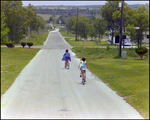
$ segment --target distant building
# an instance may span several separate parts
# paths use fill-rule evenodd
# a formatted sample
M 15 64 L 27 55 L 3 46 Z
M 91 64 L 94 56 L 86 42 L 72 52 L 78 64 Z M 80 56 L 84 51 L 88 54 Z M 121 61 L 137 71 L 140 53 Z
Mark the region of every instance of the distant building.
M 149 43 L 149 32 L 144 33 L 146 32 L 143 33 L 144 37 L 142 41 L 144 43 Z M 115 36 L 114 34 L 113 40 L 113 44 L 119 44 L 119 36 Z M 125 39 L 130 39 L 130 36 L 123 35 L 122 37 Z M 108 38 L 110 42 L 112 37 L 110 34 L 112 32 L 109 32 L 109 37 Z M 138 27 L 134 27 L 137 29 L 138 29 Z

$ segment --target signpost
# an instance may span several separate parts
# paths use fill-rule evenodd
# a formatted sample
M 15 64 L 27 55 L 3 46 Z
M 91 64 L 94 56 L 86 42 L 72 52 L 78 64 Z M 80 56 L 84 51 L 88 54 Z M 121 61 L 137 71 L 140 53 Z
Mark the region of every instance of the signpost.
M 86 38 L 84 38 L 84 48 L 85 46 Z
M 24 37 L 26 38 L 26 44 L 27 42 L 28 37 Z

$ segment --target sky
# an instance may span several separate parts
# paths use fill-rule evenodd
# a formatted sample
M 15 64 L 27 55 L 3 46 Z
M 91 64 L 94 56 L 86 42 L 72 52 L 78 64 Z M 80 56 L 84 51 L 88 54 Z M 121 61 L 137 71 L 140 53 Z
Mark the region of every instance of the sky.
M 105 1 L 22 1 L 23 5 L 24 6 L 28 6 L 29 3 L 32 3 L 30 4 L 34 6 L 43 5 L 103 5 L 107 2 Z M 135 4 L 145 4 L 150 2 L 148 1 L 125 1 L 128 5 Z

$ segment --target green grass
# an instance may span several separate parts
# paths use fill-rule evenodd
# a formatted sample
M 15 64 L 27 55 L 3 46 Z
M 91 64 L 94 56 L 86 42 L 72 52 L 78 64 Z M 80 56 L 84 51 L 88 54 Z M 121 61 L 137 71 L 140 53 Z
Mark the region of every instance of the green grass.
M 44 32 L 40 34 L 39 34 L 36 32 L 32 32 L 32 36 L 30 36 L 28 37 L 27 42 L 33 42 L 33 46 L 43 46 L 45 41 L 46 41 L 47 37 L 48 37 L 48 33 L 50 32 L 46 31 Z M 25 38 L 21 40 L 20 43 L 23 41 L 25 42 L 26 40 Z M 16 46 L 21 46 L 21 44 L 17 44 Z
M 11 48 L 1 47 L 1 95 L 5 93 L 5 92 L 13 83 L 15 79 L 19 74 L 21 71 L 30 61 L 36 54 L 40 49 L 35 49 L 29 48 L 23 49 L 25 48 Z
M 62 30 L 60 30 L 61 35 L 64 37 L 65 37 L 67 38 L 63 38 L 72 46 L 78 46 L 83 47 L 85 44 L 85 47 L 90 47 L 95 46 L 93 47 L 98 46 L 108 46 L 109 45 L 111 47 L 116 47 L 119 45 L 111 45 L 108 43 L 106 38 L 108 37 L 104 36 L 104 37 L 101 41 L 100 43 L 97 37 L 97 40 L 93 40 L 92 42 L 90 37 L 88 37 L 88 39 L 85 43 L 83 40 L 79 40 L 75 41 L 75 34 L 68 33 Z
M 118 53 L 118 49 L 110 48 L 108 52 L 107 49 L 97 48 L 81 48 L 75 47 L 71 50 L 76 53 L 77 57 L 81 58 L 84 57 L 87 59 L 88 68 L 89 68 L 91 72 L 98 76 L 103 82 L 108 84 L 109 87 L 115 91 L 117 91 L 117 94 L 123 97 L 130 104 L 145 118 L 149 118 L 149 59 L 144 56 L 144 60 L 140 60 L 140 57 L 131 49 L 125 49 L 127 52 L 127 59 L 117 58 Z

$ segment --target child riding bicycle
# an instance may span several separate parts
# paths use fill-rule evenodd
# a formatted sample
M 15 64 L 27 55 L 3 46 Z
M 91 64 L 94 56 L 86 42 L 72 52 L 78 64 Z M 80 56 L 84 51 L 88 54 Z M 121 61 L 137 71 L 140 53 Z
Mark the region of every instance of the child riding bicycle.
M 68 49 L 66 49 L 66 52 L 63 56 L 62 60 L 65 60 L 65 69 L 68 64 L 68 70 L 69 68 L 69 59 L 71 62 L 70 52 L 69 54 Z
M 83 61 L 81 67 L 82 73 L 82 77 L 85 77 L 83 78 L 86 83 L 86 68 L 88 68 L 86 61 L 84 60 L 86 60 L 83 56 L 82 61 Z

